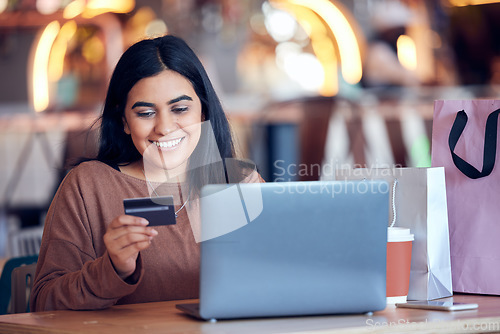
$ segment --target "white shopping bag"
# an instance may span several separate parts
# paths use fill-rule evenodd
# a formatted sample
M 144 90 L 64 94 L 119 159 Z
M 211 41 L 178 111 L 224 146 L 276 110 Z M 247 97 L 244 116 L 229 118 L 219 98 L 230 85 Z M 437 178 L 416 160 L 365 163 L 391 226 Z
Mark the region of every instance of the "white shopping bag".
M 410 228 L 411 232 L 415 237 L 412 247 L 412 253 L 410 282 L 408 300 L 429 300 L 452 296 L 452 288 L 449 235 L 445 177 L 443 166 L 432 168 L 374 168 L 340 169 L 336 170 L 336 180 L 380 179 L 385 180 L 392 186 L 387 191 L 391 191 L 390 212 L 388 225 Z

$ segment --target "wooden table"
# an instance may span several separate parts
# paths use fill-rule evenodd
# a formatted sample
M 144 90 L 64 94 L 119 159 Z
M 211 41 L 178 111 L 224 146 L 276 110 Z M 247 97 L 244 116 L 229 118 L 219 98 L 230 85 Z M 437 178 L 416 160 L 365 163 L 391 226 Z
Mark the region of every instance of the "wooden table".
M 220 321 L 213 323 L 196 320 L 178 311 L 174 306 L 180 301 L 175 301 L 116 306 L 100 311 L 59 311 L 6 315 L 0 316 L 0 333 L 121 333 L 209 333 L 352 333 L 419 333 L 423 332 L 442 333 L 471 333 L 500 332 L 500 296 L 456 295 L 454 301 L 479 303 L 479 310 L 448 312 L 396 308 L 389 305 L 384 311 L 376 312 L 372 315 L 352 315 L 320 316 Z

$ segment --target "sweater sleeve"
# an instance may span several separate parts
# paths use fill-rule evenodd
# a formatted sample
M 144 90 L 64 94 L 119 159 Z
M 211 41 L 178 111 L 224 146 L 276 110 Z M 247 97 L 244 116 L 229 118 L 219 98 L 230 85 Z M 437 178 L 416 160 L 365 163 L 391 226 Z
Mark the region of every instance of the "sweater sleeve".
M 142 277 L 143 271 L 141 256 L 138 257 L 136 270 L 132 276 L 125 281 L 118 276 L 103 244 L 102 237 L 108 222 L 96 221 L 99 217 L 90 217 L 83 194 L 90 195 L 87 189 L 83 189 L 82 181 L 71 171 L 61 184 L 50 206 L 45 223 L 45 227 L 30 301 L 31 311 L 44 311 L 60 309 L 82 310 L 101 309 L 114 305 L 121 298 L 134 292 Z

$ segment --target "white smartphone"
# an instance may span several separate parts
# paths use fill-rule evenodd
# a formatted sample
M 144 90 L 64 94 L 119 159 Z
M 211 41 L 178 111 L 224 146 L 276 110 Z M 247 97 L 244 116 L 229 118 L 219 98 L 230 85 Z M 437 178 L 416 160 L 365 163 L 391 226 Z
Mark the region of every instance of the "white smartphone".
M 427 309 L 432 310 L 449 311 L 470 310 L 478 308 L 478 304 L 472 303 L 461 303 L 450 301 L 410 301 L 406 303 L 396 303 L 396 307 L 411 308 Z

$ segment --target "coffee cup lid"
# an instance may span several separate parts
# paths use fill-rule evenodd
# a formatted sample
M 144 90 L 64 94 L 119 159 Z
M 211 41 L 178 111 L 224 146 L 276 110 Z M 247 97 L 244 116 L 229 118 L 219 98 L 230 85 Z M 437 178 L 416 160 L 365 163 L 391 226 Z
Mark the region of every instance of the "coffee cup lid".
M 410 233 L 410 229 L 409 228 L 397 227 L 388 227 L 388 242 L 398 242 L 413 241 L 414 239 L 414 235 Z

